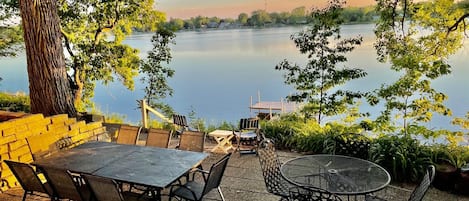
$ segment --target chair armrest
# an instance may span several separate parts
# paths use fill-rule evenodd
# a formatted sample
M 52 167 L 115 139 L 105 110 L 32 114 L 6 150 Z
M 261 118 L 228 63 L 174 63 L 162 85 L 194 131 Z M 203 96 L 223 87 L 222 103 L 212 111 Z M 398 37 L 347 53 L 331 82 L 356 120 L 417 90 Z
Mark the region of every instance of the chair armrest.
M 195 178 L 195 174 L 198 173 L 200 173 L 202 176 L 205 182 L 206 182 L 207 178 L 206 178 L 209 173 L 209 171 L 204 170 L 200 168 L 196 168 L 191 170 L 192 176 L 192 182 Z

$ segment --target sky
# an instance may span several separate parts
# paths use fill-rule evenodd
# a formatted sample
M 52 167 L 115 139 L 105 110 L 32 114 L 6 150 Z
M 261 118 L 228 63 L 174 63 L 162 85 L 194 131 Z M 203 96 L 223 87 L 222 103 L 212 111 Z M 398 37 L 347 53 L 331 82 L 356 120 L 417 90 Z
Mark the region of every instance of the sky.
M 307 8 L 322 6 L 326 5 L 327 0 L 156 0 L 156 9 L 167 14 L 167 19 L 176 18 L 187 19 L 191 17 L 195 17 L 199 15 L 203 16 L 212 17 L 214 16 L 224 18 L 236 18 L 239 14 L 244 12 L 250 15 L 252 11 L 265 9 L 269 12 L 290 11 L 297 7 L 304 6 Z M 372 5 L 376 0 L 348 0 L 346 6 L 355 6 L 353 7 Z

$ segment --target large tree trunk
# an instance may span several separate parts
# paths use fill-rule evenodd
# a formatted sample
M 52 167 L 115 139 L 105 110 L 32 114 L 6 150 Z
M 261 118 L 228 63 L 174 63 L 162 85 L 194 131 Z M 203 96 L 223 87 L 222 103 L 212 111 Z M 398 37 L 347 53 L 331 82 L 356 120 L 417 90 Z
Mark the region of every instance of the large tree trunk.
M 76 111 L 73 102 L 70 85 L 67 78 L 63 48 L 61 40 L 60 24 L 57 12 L 57 0 L 20 0 L 20 8 L 24 33 L 24 39 L 26 48 L 31 106 L 31 113 L 42 113 L 46 116 L 58 114 L 67 114 L 72 117 L 76 116 Z

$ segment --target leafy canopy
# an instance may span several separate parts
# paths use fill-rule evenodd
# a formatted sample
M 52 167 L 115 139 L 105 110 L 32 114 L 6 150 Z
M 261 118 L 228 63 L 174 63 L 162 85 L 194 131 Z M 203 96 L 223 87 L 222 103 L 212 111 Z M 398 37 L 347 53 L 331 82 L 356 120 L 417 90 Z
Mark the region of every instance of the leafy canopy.
M 456 52 L 462 45 L 462 29 L 454 32 L 448 32 L 448 28 L 454 24 L 456 19 L 464 13 L 450 0 L 435 0 L 416 4 L 410 0 L 404 1 L 396 0 L 392 1 L 386 0 L 379 0 L 376 11 L 381 15 L 375 30 L 377 38 L 375 45 L 378 55 L 378 60 L 382 62 L 389 62 L 393 70 L 403 73 L 399 79 L 390 85 L 384 85 L 376 91 L 377 96 L 385 101 L 385 109 L 376 122 L 387 125 L 395 119 L 401 119 L 403 128 L 406 133 L 410 125 L 414 126 L 421 122 L 427 122 L 431 120 L 434 112 L 444 115 L 451 115 L 451 110 L 444 105 L 444 101 L 448 98 L 445 94 L 437 91 L 431 85 L 432 80 L 451 73 L 451 67 L 448 62 L 448 57 Z M 376 97 L 371 97 L 370 102 L 373 106 L 380 101 Z
M 343 21 L 341 15 L 343 2 L 336 0 L 332 0 L 327 8 L 323 10 L 313 10 L 312 15 L 313 23 L 306 29 L 298 33 L 291 36 L 292 39 L 301 53 L 306 54 L 308 61 L 304 67 L 297 64 L 293 64 L 285 60 L 275 67 L 278 70 L 283 70 L 287 72 L 284 74 L 285 84 L 294 85 L 297 91 L 296 93 L 289 96 L 289 100 L 300 102 L 305 101 L 308 103 L 303 110 L 307 117 L 311 114 L 316 115 L 319 124 L 324 116 L 330 116 L 344 113 L 349 105 L 353 105 L 356 98 L 361 98 L 362 93 L 345 90 L 337 90 L 336 87 L 344 84 L 348 81 L 366 76 L 366 72 L 361 69 L 356 68 L 338 67 L 339 64 L 347 61 L 346 53 L 353 51 L 356 46 L 361 44 L 362 37 L 349 38 L 343 39 L 340 34 L 340 26 Z

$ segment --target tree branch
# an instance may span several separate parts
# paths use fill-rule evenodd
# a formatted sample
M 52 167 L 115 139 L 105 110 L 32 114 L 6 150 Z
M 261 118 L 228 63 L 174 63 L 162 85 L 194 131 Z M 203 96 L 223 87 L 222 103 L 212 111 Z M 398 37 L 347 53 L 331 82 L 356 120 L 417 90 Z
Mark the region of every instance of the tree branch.
M 469 13 L 465 13 L 467 14 L 462 15 L 452 26 L 448 28 L 447 34 L 448 36 L 450 32 L 455 31 L 456 31 L 460 24 L 462 23 L 464 28 L 464 32 L 465 32 L 466 26 L 466 24 L 464 20 L 465 18 L 469 17 Z

